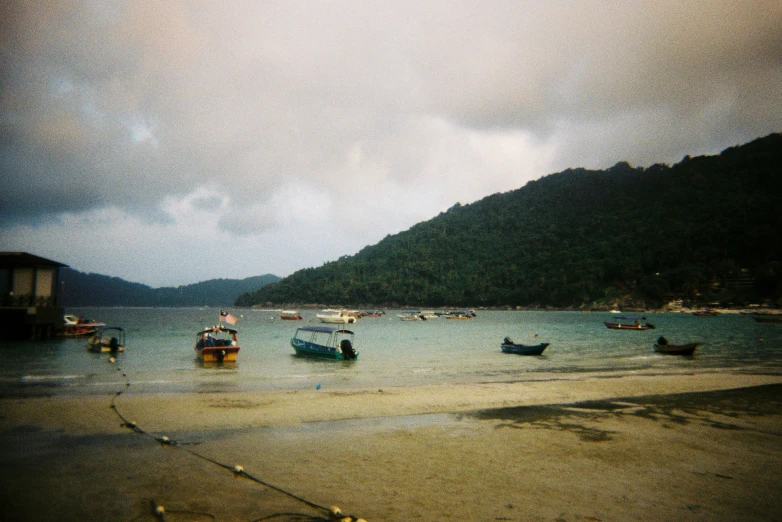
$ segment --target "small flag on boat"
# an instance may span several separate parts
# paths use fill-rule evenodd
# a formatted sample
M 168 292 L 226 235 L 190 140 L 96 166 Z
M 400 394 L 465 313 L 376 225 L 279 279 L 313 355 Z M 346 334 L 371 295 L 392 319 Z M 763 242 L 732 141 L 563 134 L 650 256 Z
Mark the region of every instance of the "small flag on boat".
M 236 324 L 237 318 L 231 314 L 224 311 L 220 311 L 220 317 L 221 321 L 224 321 L 229 324 L 234 325 Z

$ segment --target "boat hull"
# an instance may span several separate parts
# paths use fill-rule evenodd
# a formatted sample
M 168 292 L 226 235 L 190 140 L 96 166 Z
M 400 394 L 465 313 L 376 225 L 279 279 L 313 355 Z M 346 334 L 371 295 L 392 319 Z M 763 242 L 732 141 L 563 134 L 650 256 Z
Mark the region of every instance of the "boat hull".
M 71 337 L 94 335 L 101 327 L 105 326 L 105 323 L 83 323 L 85 324 L 71 325 L 67 324 L 64 326 L 63 335 Z
M 673 355 L 693 355 L 700 343 L 689 343 L 691 344 L 677 345 L 671 345 L 667 344 L 663 345 L 658 344 L 654 344 L 654 351 L 662 354 Z
M 542 343 L 538 345 L 505 344 L 501 344 L 501 352 L 519 355 L 541 355 L 545 349 L 549 346 L 549 343 Z
M 197 357 L 204 362 L 236 362 L 240 348 L 239 346 L 223 346 L 221 347 L 205 347 L 201 349 L 195 348 Z

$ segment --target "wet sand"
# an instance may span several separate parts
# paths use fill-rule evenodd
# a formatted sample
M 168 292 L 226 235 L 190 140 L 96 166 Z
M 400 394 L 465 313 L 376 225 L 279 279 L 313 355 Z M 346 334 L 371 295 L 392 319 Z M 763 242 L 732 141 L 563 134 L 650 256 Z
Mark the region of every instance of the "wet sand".
M 305 390 L 238 394 L 206 393 L 187 395 L 134 396 L 132 382 L 119 396 L 76 398 L 0 398 L 0 434 L 2 474 L 0 520 L 154 520 L 153 505 L 164 505 L 169 520 L 307 520 L 282 513 L 325 516 L 316 506 L 339 505 L 343 511 L 370 521 L 529 520 L 563 521 L 607 520 L 782 520 L 782 499 L 777 492 L 782 474 L 782 376 L 716 373 L 689 375 L 570 375 L 541 381 L 360 390 Z M 135 422 L 144 434 L 122 425 L 123 419 Z M 246 475 L 229 470 L 239 464 Z

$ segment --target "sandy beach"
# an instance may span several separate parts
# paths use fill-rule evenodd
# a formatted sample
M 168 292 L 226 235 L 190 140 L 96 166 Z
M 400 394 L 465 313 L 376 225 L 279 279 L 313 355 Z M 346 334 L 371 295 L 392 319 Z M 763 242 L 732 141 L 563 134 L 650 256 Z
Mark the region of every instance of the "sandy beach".
M 729 373 L 642 375 L 577 374 L 522 382 L 373 389 L 331 389 L 241 393 L 211 393 L 134 396 L 132 381 L 117 396 L 8 398 L 0 399 L 0 442 L 2 446 L 2 520 L 155 520 L 153 506 L 165 506 L 165 520 L 329 520 L 319 507 L 339 506 L 343 512 L 369 521 L 528 520 L 539 521 L 678 520 L 772 520 L 782 518 L 778 487 L 782 473 L 782 376 Z M 134 422 L 139 431 L 123 425 L 123 419 Z

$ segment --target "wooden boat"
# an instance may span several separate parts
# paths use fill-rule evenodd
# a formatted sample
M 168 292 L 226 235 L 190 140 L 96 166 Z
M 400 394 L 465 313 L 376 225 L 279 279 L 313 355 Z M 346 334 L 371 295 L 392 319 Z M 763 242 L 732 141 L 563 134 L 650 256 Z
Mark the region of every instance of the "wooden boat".
M 346 310 L 340 310 L 335 313 L 327 314 L 316 314 L 316 316 L 320 321 L 324 323 L 339 324 L 351 324 L 357 322 L 358 318 L 356 314 L 353 313 Z
M 92 335 L 96 333 L 98 329 L 106 326 L 106 323 L 96 322 L 76 315 L 68 314 L 63 316 L 64 322 L 64 336 L 83 336 Z
M 205 362 L 236 362 L 240 347 L 238 341 L 238 331 L 234 329 L 225 327 L 222 324 L 200 331 L 197 335 L 194 349 L 198 358 Z
M 655 329 L 654 325 L 646 321 L 646 317 L 622 316 L 618 316 L 613 318 L 616 322 L 604 322 L 605 326 L 610 329 L 625 330 L 644 330 Z M 642 324 L 641 321 L 645 321 Z
M 282 310 L 279 315 L 280 319 L 285 320 L 303 320 L 302 316 L 300 315 L 298 311 L 290 310 Z
M 667 339 L 660 337 L 654 345 L 654 351 L 659 353 L 673 355 L 692 355 L 701 343 L 692 343 L 680 345 L 673 345 L 668 343 Z
M 123 328 L 114 326 L 100 328 L 88 341 L 88 347 L 90 351 L 102 353 L 114 353 L 124 351 L 125 347 L 125 332 Z
M 348 330 L 325 326 L 303 326 L 298 329 L 290 342 L 295 351 L 297 356 L 315 357 L 338 360 L 355 360 L 358 356 L 353 344 L 354 333 Z
M 541 355 L 545 349 L 549 346 L 550 343 L 541 343 L 537 345 L 526 345 L 515 343 L 510 338 L 506 337 L 501 345 L 502 352 L 520 355 Z

